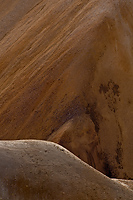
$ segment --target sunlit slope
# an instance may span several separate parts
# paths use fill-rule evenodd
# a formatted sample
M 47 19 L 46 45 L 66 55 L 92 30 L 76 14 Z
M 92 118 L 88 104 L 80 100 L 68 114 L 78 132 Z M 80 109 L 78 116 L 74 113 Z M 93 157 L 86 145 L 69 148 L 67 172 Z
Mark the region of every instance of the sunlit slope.
M 48 199 L 49 200 L 81 200 L 115 200 L 113 199 L 120 200 L 132 200 L 133 195 L 133 191 L 126 186 L 116 182 L 105 176 L 83 162 L 64 148 L 60 146 L 50 142 L 39 141 L 37 140 L 35 141 L 0 141 L 0 198 L 4 200 L 10 199 L 11 200 L 17 199 L 21 200 L 34 200 L 39 199 L 44 200 Z
M 37 5 L 41 0 L 8 0 L 0 0 L 0 40 L 6 36 L 14 27 L 23 17 L 25 15 Z
M 33 8 L 29 10 L 23 16 L 14 18 L 14 25 L 6 34 L 0 42 L 0 139 L 22 139 L 26 138 L 45 139 L 54 141 L 64 146 L 88 163 L 94 167 L 112 177 L 129 178 L 133 178 L 133 174 L 132 170 L 133 166 L 133 148 L 132 144 L 133 138 L 132 130 L 133 108 L 133 45 L 133 0 L 100 0 L 81 1 L 77 0 L 66 1 L 44 0 L 39 3 Z

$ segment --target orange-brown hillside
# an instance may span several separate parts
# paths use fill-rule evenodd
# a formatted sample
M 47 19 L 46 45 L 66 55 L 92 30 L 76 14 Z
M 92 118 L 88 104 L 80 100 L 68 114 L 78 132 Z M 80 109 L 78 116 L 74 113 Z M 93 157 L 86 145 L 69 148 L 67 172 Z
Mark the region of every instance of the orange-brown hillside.
M 111 177 L 125 178 L 129 179 L 133 178 L 133 148 L 132 144 L 133 138 L 133 127 L 132 123 L 133 115 L 133 57 L 133 0 L 72 0 L 68 1 L 64 0 L 44 0 L 40 1 L 26 0 L 4 1 L 0 0 L 0 89 L 0 139 L 42 139 L 54 141 L 62 145 L 78 156 L 83 160 L 102 172 Z

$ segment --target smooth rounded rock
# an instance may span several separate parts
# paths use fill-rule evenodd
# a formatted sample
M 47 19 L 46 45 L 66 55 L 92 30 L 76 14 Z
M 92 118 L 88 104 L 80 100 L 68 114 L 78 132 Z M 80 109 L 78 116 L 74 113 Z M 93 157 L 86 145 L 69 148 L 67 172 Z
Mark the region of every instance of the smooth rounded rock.
M 124 186 L 120 183 L 112 180 L 88 165 L 64 148 L 54 143 L 50 142 L 35 140 L 24 140 L 22 141 L 0 141 L 0 199 L 5 200 L 72 200 L 115 200 L 113 199 L 120 200 L 132 200 L 133 194 L 132 190 Z

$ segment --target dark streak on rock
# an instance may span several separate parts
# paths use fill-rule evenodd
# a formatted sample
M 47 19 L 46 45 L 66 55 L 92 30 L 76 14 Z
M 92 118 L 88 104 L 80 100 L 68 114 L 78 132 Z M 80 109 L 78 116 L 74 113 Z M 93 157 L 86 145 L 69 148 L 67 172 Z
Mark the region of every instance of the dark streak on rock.
M 90 164 L 88 165 L 90 165 L 95 168 L 96 168 L 96 165 L 92 154 L 87 151 L 86 152 L 88 162 L 86 162 Z
M 114 94 L 115 95 L 119 96 L 120 92 L 119 91 L 119 85 L 115 84 L 114 85 L 112 89 Z
M 94 123 L 96 132 L 98 133 L 100 128 L 99 123 L 99 119 L 101 116 L 100 115 L 96 110 L 96 103 L 95 103 L 92 105 L 88 104 L 87 108 L 86 109 L 86 114 L 89 114 L 91 119 L 93 122 Z
M 122 143 L 118 141 L 117 143 L 116 156 L 115 158 L 119 166 L 117 166 L 121 169 L 123 169 L 122 158 L 123 160 L 123 154 Z
M 108 157 L 105 152 L 104 154 L 103 152 L 102 158 L 103 156 L 104 164 L 104 170 L 106 175 L 111 178 L 118 177 L 118 172 L 115 167 L 110 164 L 109 161 Z
M 115 83 L 111 80 L 110 80 L 107 85 L 105 85 L 101 84 L 99 88 L 99 91 L 101 95 L 102 91 L 104 95 L 106 100 L 107 100 L 108 104 L 108 106 L 110 110 L 111 111 L 115 113 L 116 112 L 118 108 L 117 107 L 117 102 L 120 101 L 120 96 L 119 85 Z
M 100 94 L 101 93 L 103 92 L 104 94 L 108 92 L 108 87 L 102 84 L 101 83 L 99 90 Z

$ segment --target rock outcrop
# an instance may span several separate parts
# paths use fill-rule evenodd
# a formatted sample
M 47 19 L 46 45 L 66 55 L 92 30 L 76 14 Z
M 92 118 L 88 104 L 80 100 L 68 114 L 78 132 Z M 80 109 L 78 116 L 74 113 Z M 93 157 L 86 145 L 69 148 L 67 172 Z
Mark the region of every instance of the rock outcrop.
M 112 180 L 99 172 L 88 165 L 75 156 L 64 148 L 56 144 L 50 142 L 40 141 L 28 141 L 0 141 L 0 199 L 5 200 L 16 200 L 14 199 L 23 200 L 47 200 L 45 199 L 52 200 L 95 200 L 120 200 L 132 200 L 133 195 L 133 191 L 124 185 L 113 180 Z
M 113 177 L 131 179 L 133 178 L 133 147 L 132 143 L 133 139 L 133 125 L 132 121 L 133 117 L 133 24 L 133 0 L 72 0 L 68 1 L 64 0 L 49 0 L 35 1 L 31 0 L 27 1 L 20 0 L 12 1 L 1 1 L 0 22 L 1 30 L 0 39 L 0 139 L 44 139 L 56 142 L 67 148 L 86 162 L 107 175 Z

